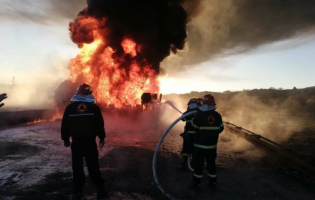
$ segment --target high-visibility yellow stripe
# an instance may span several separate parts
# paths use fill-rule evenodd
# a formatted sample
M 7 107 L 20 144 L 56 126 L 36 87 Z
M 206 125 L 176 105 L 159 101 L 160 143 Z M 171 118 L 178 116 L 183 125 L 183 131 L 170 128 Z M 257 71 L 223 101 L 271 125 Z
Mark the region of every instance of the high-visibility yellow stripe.
M 184 156 L 188 156 L 188 154 L 187 153 L 183 153 L 180 155 Z
M 191 134 L 195 134 L 197 132 L 195 131 L 189 131 L 186 133 Z
M 217 174 L 208 174 L 209 177 L 213 178 L 217 177 Z
M 191 120 L 186 120 L 186 122 L 190 122 L 189 123 L 193 121 Z
M 203 178 L 203 175 L 198 175 L 194 173 L 194 177 L 199 178 Z
M 223 123 L 219 126 L 208 126 L 198 127 L 195 123 L 194 125 L 193 119 L 194 121 L 194 117 L 191 121 L 191 125 L 195 128 L 201 130 L 220 130 L 221 128 L 222 126 L 223 128 Z
M 213 149 L 217 147 L 217 145 L 204 145 L 196 144 L 195 142 L 194 147 L 205 149 Z
M 221 127 L 217 126 L 211 126 L 213 127 L 207 126 L 203 126 L 205 127 L 199 127 L 199 130 L 220 130 Z
M 196 125 L 195 125 L 193 121 L 194 119 L 191 120 L 191 125 L 196 128 L 198 129 L 200 128 Z

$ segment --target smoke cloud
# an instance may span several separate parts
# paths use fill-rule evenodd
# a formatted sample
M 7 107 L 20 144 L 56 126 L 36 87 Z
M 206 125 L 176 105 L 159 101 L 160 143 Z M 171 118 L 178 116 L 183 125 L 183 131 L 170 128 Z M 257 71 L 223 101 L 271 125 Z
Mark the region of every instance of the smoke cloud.
M 111 47 L 115 50 L 117 55 L 124 53 L 121 44 L 124 38 L 132 38 L 137 44 L 137 56 L 139 60 L 145 60 L 152 65 L 155 71 L 159 73 L 160 62 L 172 52 L 174 53 L 184 48 L 186 35 L 187 14 L 177 0 L 153 0 L 149 1 L 145 0 L 109 0 L 105 1 L 95 0 L 87 0 L 88 5 L 87 10 L 83 10 L 78 16 L 73 25 L 70 24 L 71 38 L 76 44 L 90 43 L 94 40 L 92 32 L 95 28 L 90 24 L 82 25 L 82 22 L 86 16 L 91 16 L 99 21 L 106 19 L 105 22 L 100 24 L 98 28 L 103 29 L 103 40 Z
M 54 56 L 47 58 L 47 63 L 51 63 L 49 67 L 42 69 L 38 69 L 33 71 L 29 71 L 25 76 L 28 78 L 20 75 L 16 77 L 14 85 L 10 84 L 0 84 L 0 89 L 1 93 L 8 93 L 8 98 L 4 100 L 5 106 L 1 108 L 1 112 L 2 111 L 10 110 L 8 111 L 19 110 L 46 109 L 51 109 L 55 107 L 54 91 L 55 91 L 57 87 L 69 74 L 68 70 L 64 67 L 68 61 L 63 58 Z M 72 92 L 72 95 L 75 91 L 75 88 Z M 71 100 L 68 98 L 67 103 Z
M 188 26 L 188 46 L 189 51 L 181 52 L 181 65 L 193 65 L 222 55 L 239 53 L 257 48 L 258 46 L 286 39 L 304 34 L 314 34 L 315 22 L 315 0 L 304 0 L 300 1 L 294 0 L 227 0 L 223 1 L 219 0 L 205 0 L 200 2 L 201 6 L 197 13 L 190 17 L 191 20 Z
M 51 23 L 59 24 L 61 22 L 72 20 L 82 8 L 84 8 L 86 5 L 84 0 L 3 0 L 1 3 L 0 12 L 0 16 L 1 20 L 18 21 L 28 21 L 36 23 L 44 24 Z
M 173 51 L 183 48 L 186 34 L 184 25 L 185 19 L 178 16 L 185 15 L 179 5 L 182 5 L 186 12 L 188 21 L 186 47 L 179 55 L 167 61 L 164 66 L 169 69 L 187 65 L 193 65 L 221 56 L 244 52 L 258 47 L 262 45 L 306 34 L 314 34 L 315 16 L 315 0 L 232 0 L 177 0 L 147 1 L 121 0 L 117 1 L 109 0 L 104 1 L 96 0 L 88 0 L 89 12 L 98 17 L 106 16 L 112 18 L 110 24 L 115 27 L 113 33 L 118 34 L 122 32 L 127 32 L 135 37 L 138 42 L 147 44 L 143 50 L 144 56 L 155 62 L 159 61 L 169 54 L 169 48 Z M 4 0 L 0 9 L 0 16 L 2 20 L 27 20 L 39 23 L 58 23 L 64 20 L 72 20 L 86 5 L 85 0 L 48 0 L 44 1 L 18 0 Z M 166 14 L 160 14 L 157 21 L 152 20 L 163 8 Z M 152 56 L 154 51 L 158 51 L 160 56 Z M 138 36 L 137 31 L 143 33 Z M 163 41 L 161 44 L 155 41 Z M 152 49 L 152 45 L 158 45 Z
M 226 98 L 229 96 L 218 92 L 215 96 L 217 105 L 217 111 L 222 115 L 223 121 L 232 123 L 254 132 L 280 144 L 288 141 L 293 135 L 302 131 L 304 127 L 302 119 L 292 114 L 292 100 L 289 98 L 279 101 L 268 99 L 271 103 L 263 102 L 256 97 L 248 95 L 245 91 L 235 95 L 230 98 Z M 219 144 L 232 151 L 239 152 L 250 150 L 248 155 L 257 154 L 258 152 L 253 152 L 253 145 L 241 138 L 239 138 L 235 135 L 225 130 L 220 136 L 220 140 Z M 176 107 L 185 112 L 185 107 L 189 99 L 203 96 L 205 94 L 199 93 L 193 94 L 177 95 L 173 94 L 164 96 L 165 100 L 173 101 Z M 174 110 L 173 112 L 178 116 L 179 114 Z M 177 118 L 172 116 L 173 120 Z

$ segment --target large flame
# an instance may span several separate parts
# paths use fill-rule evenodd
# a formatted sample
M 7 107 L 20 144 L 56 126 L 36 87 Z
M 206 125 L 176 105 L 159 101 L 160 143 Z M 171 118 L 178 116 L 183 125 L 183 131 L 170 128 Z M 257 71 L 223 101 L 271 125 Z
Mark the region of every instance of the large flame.
M 109 45 L 110 41 L 104 41 L 104 33 L 106 36 L 106 18 L 99 20 L 81 13 L 77 18 L 75 22 L 70 23 L 70 29 L 72 40 L 78 44 L 81 49 L 79 54 L 75 58 L 71 59 L 69 64 L 70 72 L 70 80 L 75 83 L 79 82 L 83 82 L 92 86 L 93 93 L 98 103 L 105 105 L 113 105 L 117 108 L 128 105 L 135 106 L 141 102 L 140 98 L 143 92 L 148 91 L 152 93 L 157 93 L 159 89 L 155 71 L 147 61 L 139 57 L 137 49 L 141 47 L 135 43 L 133 39 L 127 36 L 122 38 L 120 45 L 123 52 L 118 52 Z

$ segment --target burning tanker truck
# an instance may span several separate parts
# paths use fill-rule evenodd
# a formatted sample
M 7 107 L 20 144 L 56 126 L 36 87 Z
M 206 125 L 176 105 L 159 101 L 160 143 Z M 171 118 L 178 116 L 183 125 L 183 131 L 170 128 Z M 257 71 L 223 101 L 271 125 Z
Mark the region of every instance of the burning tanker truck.
M 162 99 L 162 94 L 158 94 L 144 93 L 141 96 L 141 110 L 154 109 L 154 108 L 156 104 L 160 104 Z
M 157 77 L 160 72 L 160 64 L 171 52 L 175 53 L 179 50 L 184 48 L 186 35 L 187 14 L 179 2 L 174 0 L 119 0 L 111 1 L 87 0 L 87 7 L 80 12 L 74 21 L 69 24 L 70 38 L 80 49 L 79 54 L 69 62 L 70 77 L 59 85 L 55 93 L 55 99 L 58 107 L 64 108 L 73 95 L 74 88 L 83 83 L 90 85 L 94 90 L 93 94 L 97 102 L 102 108 L 111 107 L 119 108 L 128 107 L 137 107 L 137 105 L 147 106 L 153 102 L 160 102 L 161 99 L 151 94 L 159 94 L 159 84 Z M 147 101 L 149 96 L 145 91 L 150 91 L 151 101 Z

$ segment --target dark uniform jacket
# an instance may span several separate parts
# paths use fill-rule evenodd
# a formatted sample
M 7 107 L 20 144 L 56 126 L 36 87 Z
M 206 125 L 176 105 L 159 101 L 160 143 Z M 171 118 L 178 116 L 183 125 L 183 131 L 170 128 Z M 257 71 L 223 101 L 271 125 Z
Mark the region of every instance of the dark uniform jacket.
M 62 121 L 61 130 L 61 134 L 62 140 L 69 140 L 70 136 L 73 139 L 94 139 L 97 135 L 102 141 L 106 136 L 104 128 L 104 122 L 100 108 L 96 104 L 85 102 L 73 102 L 66 107 L 63 117 Z
M 196 132 L 196 128 L 193 126 L 192 126 L 191 122 L 192 120 L 195 116 L 195 114 L 188 116 L 182 119 L 182 121 L 186 122 L 185 126 L 184 130 L 185 128 L 185 133 L 188 134 L 186 133 L 191 134 L 195 134 Z M 198 108 L 194 109 L 187 110 L 187 111 L 182 114 L 185 114 L 191 112 L 195 110 L 198 110 Z
M 224 128 L 221 115 L 217 112 L 213 110 L 209 111 L 205 112 L 199 111 L 194 118 L 191 123 L 197 130 L 197 131 L 194 142 L 194 146 L 199 148 L 206 149 L 211 149 L 216 148 L 217 143 L 219 134 L 224 130 Z

